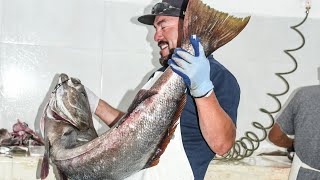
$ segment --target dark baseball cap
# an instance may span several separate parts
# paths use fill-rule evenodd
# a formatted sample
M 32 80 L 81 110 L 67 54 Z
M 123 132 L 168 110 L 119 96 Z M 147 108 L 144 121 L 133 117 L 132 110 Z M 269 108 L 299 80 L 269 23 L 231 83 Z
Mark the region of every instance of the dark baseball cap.
M 140 22 L 147 25 L 153 25 L 154 21 L 156 16 L 169 16 L 180 17 L 184 17 L 186 8 L 188 3 L 188 0 L 162 0 L 162 2 L 160 2 L 154 5 L 152 9 L 151 14 L 144 15 L 139 17 L 138 20 Z

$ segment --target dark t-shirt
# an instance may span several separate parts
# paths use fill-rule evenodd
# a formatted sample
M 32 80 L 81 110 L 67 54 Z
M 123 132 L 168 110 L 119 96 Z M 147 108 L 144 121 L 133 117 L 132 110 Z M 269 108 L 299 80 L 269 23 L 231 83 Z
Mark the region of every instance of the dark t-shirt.
M 183 111 L 181 115 L 180 123 L 183 145 L 191 167 L 194 175 L 195 180 L 200 180 L 204 179 L 205 174 L 207 170 L 209 164 L 215 155 L 215 154 L 210 148 L 203 137 L 200 130 L 198 117 L 196 108 L 194 100 L 188 90 L 187 95 L 187 101 Z M 235 77 L 223 66 L 211 56 L 207 57 L 210 61 L 210 78 L 213 83 L 214 87 L 214 91 L 219 102 L 221 106 L 224 110 L 231 118 L 236 125 L 237 113 L 237 109 L 239 104 L 240 94 L 240 89 L 237 81 Z M 159 71 L 164 71 L 166 68 L 160 68 Z

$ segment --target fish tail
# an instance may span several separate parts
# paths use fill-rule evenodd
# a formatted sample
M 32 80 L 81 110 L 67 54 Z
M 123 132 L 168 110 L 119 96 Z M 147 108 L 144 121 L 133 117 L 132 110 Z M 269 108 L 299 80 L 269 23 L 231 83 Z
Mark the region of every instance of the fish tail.
M 221 12 L 214 9 L 205 4 L 200 0 L 190 0 L 188 4 L 184 20 L 183 30 L 183 34 L 182 47 L 190 47 L 190 42 L 189 37 L 192 35 L 197 35 L 200 39 L 206 55 L 207 56 L 209 55 L 217 49 L 222 46 L 229 42 L 239 34 L 245 27 L 250 19 L 250 15 L 244 18 L 240 18 L 232 16 L 227 13 Z

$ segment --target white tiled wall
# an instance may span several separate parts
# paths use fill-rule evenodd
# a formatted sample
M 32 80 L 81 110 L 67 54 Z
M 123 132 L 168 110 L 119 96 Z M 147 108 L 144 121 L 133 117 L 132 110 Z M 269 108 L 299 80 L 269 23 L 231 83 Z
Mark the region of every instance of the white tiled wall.
M 45 104 L 59 73 L 63 72 L 80 79 L 88 87 L 112 105 L 122 110 L 127 108 L 136 93 L 147 80 L 153 71 L 159 67 L 158 60 L 158 48 L 153 41 L 153 26 L 145 27 L 136 21 L 137 16 L 149 12 L 151 6 L 155 1 L 142 0 L 138 1 L 94 0 L 0 0 L 0 128 L 11 129 L 17 118 L 26 121 L 32 128 L 39 129 L 38 122 Z M 233 41 L 215 52 L 215 57 L 235 74 L 240 84 L 242 93 L 239 111 L 238 126 L 238 137 L 242 137 L 245 131 L 250 130 L 258 131 L 252 128 L 251 121 L 258 121 L 267 125 L 270 120 L 258 108 L 265 108 L 271 110 L 276 107 L 275 102 L 265 93 L 277 93 L 283 89 L 284 85 L 273 73 L 278 72 L 284 72 L 290 70 L 293 65 L 289 57 L 283 53 L 284 49 L 296 48 L 301 42 L 300 36 L 288 27 L 298 24 L 304 18 L 304 8 L 285 9 L 286 12 L 300 10 L 292 16 L 284 16 L 280 14 L 261 16 L 256 8 L 250 22 L 241 34 Z M 304 85 L 319 84 L 317 69 L 320 65 L 317 53 L 320 46 L 320 38 L 319 34 L 320 21 L 315 10 L 320 9 L 316 1 L 310 12 L 310 17 L 300 29 L 305 34 L 306 42 L 304 48 L 292 54 L 298 59 L 298 68 L 296 72 L 287 76 L 291 88 L 289 93 L 295 88 Z M 232 11 L 244 13 L 245 9 L 238 9 L 231 3 L 217 1 L 219 7 L 232 7 Z M 101 124 L 96 120 L 95 126 L 101 129 Z M 289 94 L 280 99 L 283 103 Z M 251 6 L 249 1 L 244 2 Z
M 103 42 L 102 37 L 104 22 L 104 1 L 100 0 L 91 1 L 87 0 L 73 1 L 47 1 L 31 0 L 27 1 L 11 0 L 4 0 L 0 2 L 2 6 L 1 17 L 0 68 L 1 84 L 1 127 L 10 128 L 17 118 L 27 122 L 32 127 L 38 127 L 38 119 L 41 115 L 43 106 L 47 102 L 46 95 L 50 94 L 52 87 L 56 82 L 57 74 L 63 72 L 73 76 L 78 77 L 88 86 L 99 94 L 101 83 L 101 71 Z

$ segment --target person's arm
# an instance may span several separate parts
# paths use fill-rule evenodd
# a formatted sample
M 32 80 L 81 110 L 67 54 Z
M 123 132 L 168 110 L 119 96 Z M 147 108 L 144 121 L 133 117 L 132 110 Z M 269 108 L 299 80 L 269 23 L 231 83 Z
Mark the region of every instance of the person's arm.
M 124 114 L 124 113 L 116 109 L 111 106 L 106 102 L 101 99 L 100 99 L 97 107 L 95 111 L 95 114 L 105 123 L 110 127 L 114 125 Z
M 271 130 L 270 131 L 268 137 L 271 142 L 276 145 L 282 147 L 287 148 L 291 148 L 293 145 L 294 140 L 287 136 L 281 129 L 278 123 L 275 123 Z
M 90 90 L 89 88 L 85 87 L 85 91 L 86 91 L 90 107 L 90 109 L 92 113 L 97 115 L 102 121 L 110 127 L 114 125 L 124 114 L 124 113 L 114 108 L 106 102 L 98 97 L 95 93 Z
M 212 150 L 218 154 L 218 155 L 222 155 L 226 153 L 230 150 L 233 145 L 235 141 L 236 132 L 236 128 L 232 120 L 229 116 L 223 109 L 220 105 L 218 101 L 214 92 L 212 92 L 208 97 L 196 98 L 195 99 L 199 117 L 199 122 L 201 131 L 206 141 Z
M 294 140 L 287 136 L 290 135 L 294 135 L 295 133 L 295 128 L 294 124 L 297 112 L 297 105 L 298 107 L 301 101 L 300 91 L 294 91 L 297 93 L 292 93 L 288 99 L 286 105 L 282 109 L 279 115 L 276 119 L 276 122 L 271 129 L 268 136 L 269 140 L 276 145 L 281 147 L 288 148 L 293 148 L 293 143 Z
M 194 56 L 179 48 L 176 48 L 172 58 L 168 62 L 173 71 L 175 72 L 183 78 L 190 91 L 190 93 L 195 99 L 198 112 L 200 127 L 203 136 L 212 150 L 219 155 L 223 155 L 229 151 L 235 142 L 235 126 L 229 115 L 224 110 L 219 103 L 213 90 L 214 87 L 210 78 L 210 65 L 209 61 L 205 55 L 204 51 L 199 39 L 195 36 L 191 36 L 190 41 L 194 49 L 195 54 Z M 209 93 L 212 92 L 208 97 L 204 96 Z

